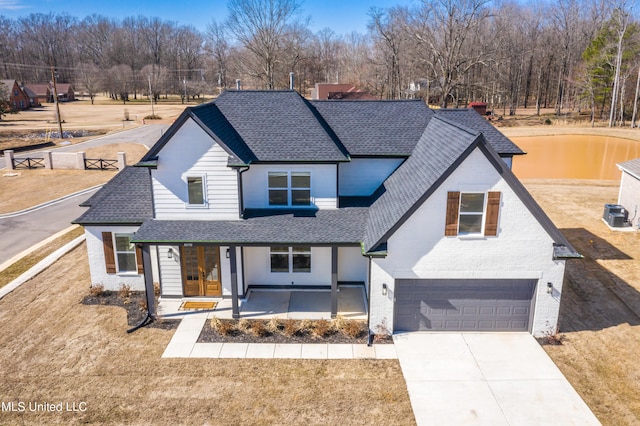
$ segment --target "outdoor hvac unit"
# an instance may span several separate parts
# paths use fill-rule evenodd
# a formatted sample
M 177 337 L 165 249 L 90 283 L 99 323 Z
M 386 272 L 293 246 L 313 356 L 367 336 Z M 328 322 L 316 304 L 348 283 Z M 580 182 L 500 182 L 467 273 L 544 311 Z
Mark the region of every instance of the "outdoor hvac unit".
M 628 212 L 622 205 L 614 204 L 605 204 L 604 206 L 603 219 L 612 227 L 623 227 L 628 217 Z

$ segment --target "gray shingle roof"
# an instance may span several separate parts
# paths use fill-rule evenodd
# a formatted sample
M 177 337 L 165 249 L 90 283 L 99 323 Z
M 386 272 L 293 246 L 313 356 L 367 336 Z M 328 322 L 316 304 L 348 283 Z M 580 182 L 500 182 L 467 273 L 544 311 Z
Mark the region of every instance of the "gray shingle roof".
M 419 206 L 419 201 L 428 198 L 435 189 L 448 175 L 463 158 L 465 153 L 469 153 L 482 139 L 481 134 L 454 125 L 436 116 L 429 123 L 410 157 L 386 180 L 378 191 L 379 196 L 369 209 L 369 213 L 364 242 L 364 251 L 376 250 L 377 245 L 385 242 L 389 235 L 397 226 Z
M 639 179 L 640 179 L 640 158 L 636 159 L 635 159 L 620 163 L 618 165 L 619 168 L 635 176 Z
M 420 100 L 383 101 L 359 100 L 350 101 L 346 100 L 334 100 L 332 101 L 311 101 L 311 105 L 317 109 L 339 138 L 352 156 L 409 156 L 434 113 Z
M 440 116 L 448 119 L 468 128 L 482 133 L 487 141 L 497 153 L 502 154 L 520 155 L 525 153 L 516 145 L 483 117 L 471 108 L 458 108 L 454 109 L 443 109 L 435 110 L 436 116 Z
M 129 166 L 124 169 L 81 205 L 91 207 L 73 222 L 81 225 L 102 224 L 140 224 L 153 217 L 152 200 L 149 172 L 146 168 L 138 168 Z
M 364 226 L 366 222 L 367 208 L 346 208 L 329 210 L 304 210 L 295 212 L 279 212 L 255 210 L 247 210 L 244 219 L 235 221 L 153 220 L 146 221 L 135 234 L 134 242 L 154 242 L 177 243 L 188 242 L 201 243 L 242 244 L 266 245 L 273 244 L 360 244 L 364 231 Z
M 308 102 L 295 91 L 226 91 L 215 100 L 215 104 L 226 119 L 253 154 L 258 161 L 267 162 L 327 162 L 346 161 L 348 157 L 340 142 L 317 114 L 309 106 Z

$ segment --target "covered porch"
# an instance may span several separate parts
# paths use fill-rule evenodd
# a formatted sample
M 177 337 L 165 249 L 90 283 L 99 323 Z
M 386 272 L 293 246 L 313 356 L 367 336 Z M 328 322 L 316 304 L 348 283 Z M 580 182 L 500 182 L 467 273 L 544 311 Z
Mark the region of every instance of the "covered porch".
M 222 319 L 242 318 L 253 319 L 268 319 L 272 318 L 304 320 L 332 319 L 332 291 L 328 289 L 273 289 L 253 288 L 247 291 L 246 297 L 238 300 L 238 308 L 239 316 L 234 316 L 233 300 L 226 298 L 193 298 L 159 299 L 157 312 L 158 317 L 166 319 L 179 319 L 195 315 L 205 315 L 209 318 L 216 317 Z M 367 301 L 364 286 L 358 285 L 340 285 L 337 290 L 337 314 L 347 319 L 362 320 L 367 320 Z M 217 303 L 213 309 L 182 309 L 185 301 L 213 301 Z

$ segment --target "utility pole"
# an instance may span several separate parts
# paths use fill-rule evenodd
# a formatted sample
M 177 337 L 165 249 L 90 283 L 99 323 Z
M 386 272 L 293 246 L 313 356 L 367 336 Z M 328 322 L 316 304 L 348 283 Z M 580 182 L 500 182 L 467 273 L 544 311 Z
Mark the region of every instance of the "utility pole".
M 156 118 L 155 117 L 153 102 L 152 90 L 151 83 L 151 75 L 148 76 L 149 90 L 149 96 L 151 104 L 152 112 L 152 117 Z
M 63 135 L 61 123 L 61 118 L 58 99 L 58 95 L 56 79 L 56 71 L 54 67 L 51 68 L 54 94 L 54 105 L 55 103 L 57 121 L 59 133 L 59 138 L 62 139 Z
M 186 103 L 188 104 L 187 90 L 186 85 L 186 78 L 184 77 L 183 76 L 184 93 L 184 98 Z

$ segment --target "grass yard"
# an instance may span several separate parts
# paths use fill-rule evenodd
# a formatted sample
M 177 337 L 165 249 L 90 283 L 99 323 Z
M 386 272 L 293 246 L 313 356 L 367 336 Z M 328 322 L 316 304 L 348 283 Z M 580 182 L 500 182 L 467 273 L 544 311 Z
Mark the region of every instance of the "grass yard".
M 9 402 L 86 403 L 86 412 L 0 412 L 0 424 L 142 424 L 146 425 L 203 424 L 347 424 L 362 425 L 381 424 L 408 425 L 415 424 L 404 380 L 398 362 L 394 360 L 259 360 L 162 359 L 161 355 L 174 331 L 147 328 L 128 335 L 125 310 L 115 307 L 81 305 L 80 300 L 88 293 L 89 281 L 85 246 L 81 245 L 50 268 L 0 301 L 0 323 L 4 326 L 0 338 L 0 401 Z
M 600 220 L 604 203 L 616 202 L 618 193 L 618 182 L 598 181 L 529 181 L 524 184 L 579 252 L 586 257 L 582 260 L 568 261 L 560 312 L 560 336 L 564 344 L 544 348 L 602 423 L 606 425 L 640 425 L 640 364 L 637 360 L 640 353 L 640 233 L 612 231 Z

